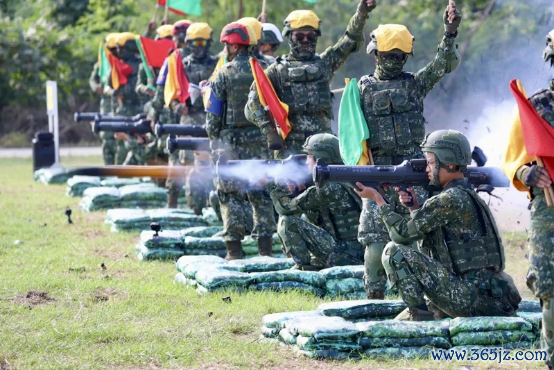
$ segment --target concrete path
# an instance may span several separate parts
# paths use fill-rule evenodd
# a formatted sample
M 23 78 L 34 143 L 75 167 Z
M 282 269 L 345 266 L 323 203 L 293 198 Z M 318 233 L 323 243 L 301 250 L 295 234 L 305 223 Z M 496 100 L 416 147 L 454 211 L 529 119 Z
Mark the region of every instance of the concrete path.
M 61 147 L 60 150 L 60 156 L 86 156 L 101 155 L 102 152 L 100 147 Z M 32 157 L 32 148 L 0 148 L 0 158 L 28 158 Z

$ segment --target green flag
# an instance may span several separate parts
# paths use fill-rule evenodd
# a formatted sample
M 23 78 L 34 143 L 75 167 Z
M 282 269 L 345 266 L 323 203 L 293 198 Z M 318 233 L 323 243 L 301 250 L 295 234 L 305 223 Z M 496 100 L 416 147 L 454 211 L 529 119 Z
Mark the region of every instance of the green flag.
M 370 135 L 361 107 L 359 90 L 357 84 L 357 78 L 352 78 L 344 90 L 339 109 L 338 120 L 340 151 L 342 159 L 345 165 L 368 164 L 368 154 L 365 140 L 369 139 Z
M 137 48 L 138 48 L 143 65 L 143 69 L 144 69 L 147 76 L 147 79 L 152 80 L 154 80 L 154 77 L 149 67 L 149 65 L 143 49 L 143 46 L 140 38 L 139 38 L 137 39 L 136 40 Z M 148 83 L 147 88 L 154 91 L 157 89 L 153 86 L 149 84 Z
M 177 14 L 184 15 L 189 15 L 202 16 L 202 11 L 201 0 L 167 0 L 168 9 Z M 309 0 L 312 1 L 314 0 Z
M 101 41 L 99 47 L 98 56 L 98 60 L 99 66 L 98 75 L 103 85 L 107 86 L 110 75 L 111 68 L 108 57 L 106 49 Z
M 317 0 L 303 0 L 303 1 L 308 3 L 315 4 L 317 3 Z

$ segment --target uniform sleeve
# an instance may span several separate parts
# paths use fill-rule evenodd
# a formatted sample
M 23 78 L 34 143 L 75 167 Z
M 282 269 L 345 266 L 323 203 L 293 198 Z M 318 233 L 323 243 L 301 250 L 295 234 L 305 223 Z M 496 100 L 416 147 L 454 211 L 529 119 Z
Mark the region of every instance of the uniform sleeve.
M 416 73 L 414 77 L 423 97 L 429 94 L 436 84 L 441 81 L 445 74 L 454 71 L 459 66 L 460 58 L 456 48 L 454 36 L 450 38 L 444 37 L 438 47 L 438 51 L 434 59 L 427 65 Z
M 247 119 L 258 127 L 265 134 L 273 130 L 269 114 L 263 107 L 258 94 L 255 82 L 253 81 L 245 108 L 245 115 Z M 272 84 L 277 89 L 278 78 L 277 77 L 277 71 L 273 66 L 267 68 L 265 72 Z
M 351 53 L 358 50 L 363 41 L 363 30 L 368 16 L 357 11 L 350 20 L 345 33 L 338 41 L 336 44 L 326 49 L 319 57 L 329 64 L 334 75 L 347 59 Z
M 147 84 L 148 84 L 146 72 L 143 64 L 142 62 L 139 66 L 137 81 L 137 83 L 135 87 L 135 92 L 140 95 L 147 95 Z
M 212 149 L 216 149 L 219 147 L 217 143 L 215 148 L 213 144 L 219 141 L 220 132 L 223 127 L 223 117 L 216 114 L 210 112 L 206 112 L 206 130 L 212 146 Z M 227 101 L 227 96 L 226 89 L 227 81 L 225 77 L 224 70 L 219 70 L 217 73 L 211 86 L 212 91 L 217 98 L 223 102 Z
M 282 197 L 281 188 L 269 190 L 270 196 L 273 200 L 276 211 L 281 215 L 286 215 L 299 214 L 312 211 L 316 211 L 322 208 L 326 208 L 329 206 L 330 190 L 326 187 L 319 189 L 313 185 L 301 194 L 294 198 Z
M 90 77 L 89 80 L 89 85 L 92 91 L 95 92 L 98 88 L 102 88 L 103 87 L 100 80 L 100 76 L 98 75 L 99 69 L 99 63 L 95 63 Z
M 423 239 L 425 235 L 450 223 L 455 221 L 459 218 L 460 204 L 450 192 L 444 192 L 427 200 L 420 209 L 412 212 L 410 219 L 406 219 L 399 214 L 394 212 L 393 206 L 387 204 L 380 208 L 381 217 L 387 228 L 392 241 L 399 244 L 404 244 L 408 245 L 415 241 Z

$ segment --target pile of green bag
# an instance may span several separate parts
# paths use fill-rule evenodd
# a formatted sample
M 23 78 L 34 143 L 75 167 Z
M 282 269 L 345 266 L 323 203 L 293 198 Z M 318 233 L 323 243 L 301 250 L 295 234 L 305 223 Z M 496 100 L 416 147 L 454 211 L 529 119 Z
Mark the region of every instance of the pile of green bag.
M 326 288 L 327 296 L 333 298 L 354 299 L 365 299 L 366 295 L 363 280 L 364 268 L 361 264 L 360 266 L 338 266 L 321 270 L 320 272 L 326 279 Z
M 66 195 L 73 197 L 78 197 L 82 196 L 85 190 L 89 188 L 96 187 L 101 187 L 101 178 L 94 176 L 74 176 L 67 180 L 67 184 Z
M 191 210 L 175 209 L 166 209 L 166 208 L 146 210 L 140 209 L 110 209 L 107 213 L 105 223 L 111 225 L 111 232 L 130 231 L 145 230 L 150 229 L 151 222 L 158 222 L 163 230 L 176 230 L 199 226 L 208 226 L 208 224 L 202 217 L 194 215 Z
M 34 180 L 37 182 L 41 182 L 44 184 L 65 184 L 69 178 L 73 176 L 70 171 L 63 167 L 54 167 L 50 168 L 44 168 L 34 171 Z
M 255 272 L 250 274 L 253 279 L 253 284 L 248 288 L 252 290 L 263 291 L 269 290 L 274 291 L 282 291 L 297 290 L 322 297 L 326 294 L 325 287 L 326 280 L 319 272 L 294 270 L 289 269 L 287 270 L 261 272 Z

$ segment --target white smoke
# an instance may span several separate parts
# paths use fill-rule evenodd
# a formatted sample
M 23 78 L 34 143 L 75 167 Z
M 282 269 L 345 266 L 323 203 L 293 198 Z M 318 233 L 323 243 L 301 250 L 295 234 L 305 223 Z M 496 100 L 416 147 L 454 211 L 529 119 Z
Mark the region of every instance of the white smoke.
M 287 181 L 304 184 L 310 180 L 312 176 L 311 172 L 308 168 L 305 163 L 300 163 L 293 160 L 284 161 L 281 163 L 274 161 L 267 162 L 263 161 L 250 160 L 252 161 L 242 161 L 227 165 L 217 165 L 217 173 L 223 178 L 230 180 L 241 180 L 247 182 L 251 187 L 255 187 L 266 180 L 284 183 Z

